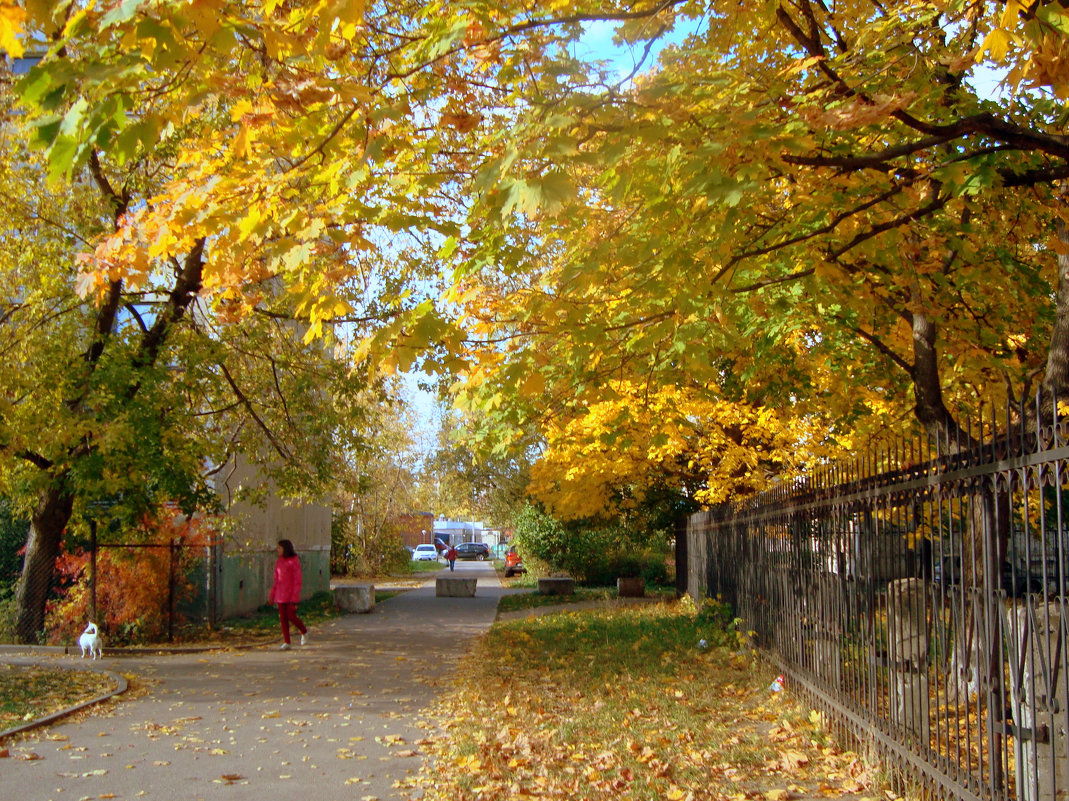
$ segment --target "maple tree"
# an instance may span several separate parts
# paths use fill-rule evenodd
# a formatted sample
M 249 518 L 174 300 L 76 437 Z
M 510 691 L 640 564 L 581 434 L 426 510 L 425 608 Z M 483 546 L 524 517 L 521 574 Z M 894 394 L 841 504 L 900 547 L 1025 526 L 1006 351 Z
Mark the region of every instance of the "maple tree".
M 16 600 L 16 636 L 23 641 L 35 640 L 42 628 L 55 563 L 67 527 L 93 519 L 114 520 L 133 529 L 145 511 L 171 501 L 187 512 L 216 503 L 211 479 L 237 450 L 264 464 L 287 496 L 319 494 L 334 471 L 332 442 L 348 441 L 359 432 L 359 382 L 319 344 L 304 344 L 292 325 L 292 307 L 285 296 L 264 287 L 258 313 L 231 323 L 200 300 L 203 249 L 200 245 L 139 281 L 111 280 L 104 298 L 78 296 L 78 255 L 93 237 L 113 230 L 121 208 L 154 185 L 153 175 L 162 165 L 149 159 L 125 169 L 101 156 L 91 156 L 87 170 L 72 180 L 47 187 L 38 157 L 26 148 L 23 111 L 13 111 L 2 126 L 5 157 L 0 169 L 0 205 L 7 221 L 0 237 L 3 314 L 0 343 L 6 365 L 0 385 L 4 418 L 0 448 L 0 486 L 17 511 L 31 522 Z
M 351 2 L 203 2 L 1 5 L 0 44 L 15 56 L 25 50 L 37 60 L 5 104 L 9 139 L 41 147 L 57 197 L 91 206 L 60 238 L 48 289 L 76 311 L 75 337 L 50 328 L 46 337 L 74 346 L 84 369 L 70 377 L 61 371 L 61 349 L 39 351 L 55 357 L 48 384 L 56 394 L 35 404 L 14 388 L 7 394 L 25 425 L 58 409 L 69 413 L 53 442 L 5 442 L 14 473 L 31 476 L 32 487 L 15 483 L 32 521 L 19 598 L 19 637 L 30 640 L 40 628 L 48 581 L 64 527 L 93 496 L 133 488 L 143 497 L 168 488 L 170 498 L 203 488 L 203 459 L 219 466 L 241 431 L 241 446 L 319 480 L 328 475 L 329 448 L 306 444 L 338 433 L 324 406 L 346 415 L 365 379 L 316 353 L 321 338 L 334 345 L 331 326 L 345 325 L 344 339 L 372 347 L 356 351 L 354 363 L 369 363 L 371 372 L 408 367 L 431 340 L 440 343 L 439 366 L 448 367 L 461 334 L 439 318 L 427 297 L 440 283 L 435 255 L 442 242 L 458 232 L 451 189 L 464 154 L 443 151 L 455 132 L 467 132 L 479 116 L 470 109 L 483 70 L 514 71 L 531 54 L 528 41 L 506 54 L 484 27 L 516 11 L 493 3 L 443 15 L 437 5 L 369 7 Z M 45 219 L 31 202 L 28 225 L 8 241 L 26 253 Z M 291 341 L 288 319 L 300 320 L 306 335 L 303 349 Z M 11 169 L 31 166 L 22 147 L 12 149 Z M 18 190 L 41 183 L 36 175 L 11 178 Z M 313 492 L 315 487 L 292 479 L 282 490 Z M 307 438 L 304 448 L 285 442 L 282 431 Z M 367 333 L 380 333 L 389 347 L 377 350 Z M 191 425 L 208 439 L 177 437 Z M 309 408 L 293 408 L 290 396 L 308 399 Z M 159 442 L 147 447 L 145 427 Z M 45 332 L 28 317 L 27 330 Z
M 568 431 L 572 444 L 546 473 L 574 486 L 569 497 L 579 503 L 606 478 L 599 451 L 626 453 L 635 464 L 649 458 L 648 439 L 670 440 L 680 418 L 702 429 L 713 409 L 747 419 L 773 414 L 814 426 L 747 457 L 797 464 L 905 427 L 911 414 L 934 435 L 968 441 L 958 421 L 1000 386 L 1021 398 L 1038 375 L 1046 391 L 1065 395 L 1066 336 L 1061 315 L 1067 259 L 1061 186 L 1069 170 L 1063 127 L 1065 76 L 1050 67 L 1065 49 L 1067 11 L 1058 3 L 819 4 L 800 1 L 747 7 L 714 3 L 680 7 L 678 13 L 706 14 L 705 23 L 680 46 L 666 49 L 657 68 L 626 81 L 604 73 L 581 82 L 597 92 L 546 81 L 515 126 L 487 136 L 500 157 L 487 165 L 470 270 L 456 297 L 487 346 L 467 376 L 463 399 L 497 417 L 499 439 L 506 440 L 532 421 L 549 431 Z M 709 499 L 756 487 L 754 469 L 719 476 L 705 465 Z M 977 88 L 989 63 L 1007 68 L 1007 97 L 996 101 Z M 543 192 L 518 209 L 508 190 L 536 184 Z M 688 398 L 674 414 L 659 414 L 666 392 Z M 686 448 L 686 463 L 695 465 L 709 438 Z M 625 23 L 618 36 L 634 42 L 649 34 Z M 601 403 L 620 404 L 616 413 L 598 413 Z
M 415 500 L 415 477 L 420 457 L 420 445 L 417 434 L 418 426 L 412 409 L 402 401 L 399 390 L 395 396 L 382 395 L 377 403 L 367 403 L 368 420 L 361 441 L 343 456 L 334 497 L 335 508 L 332 527 L 332 559 L 343 573 L 376 576 L 390 572 L 409 556 L 402 546 L 400 527 L 403 516 L 422 508 Z
M 479 427 L 485 422 L 481 415 L 450 408 L 440 408 L 435 420 L 434 438 L 418 475 L 419 497 L 422 507 L 454 520 L 483 520 L 491 527 L 506 527 L 525 500 L 530 479 L 530 471 L 536 448 L 534 436 L 506 453 L 494 454 L 481 447 L 482 434 Z

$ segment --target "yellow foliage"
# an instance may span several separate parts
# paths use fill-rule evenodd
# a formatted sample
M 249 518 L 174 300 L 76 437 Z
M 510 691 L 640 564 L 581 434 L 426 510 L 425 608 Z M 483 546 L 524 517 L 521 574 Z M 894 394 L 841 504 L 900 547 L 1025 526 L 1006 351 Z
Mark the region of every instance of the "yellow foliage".
M 531 492 L 563 518 L 576 518 L 598 514 L 612 507 L 622 490 L 632 503 L 640 501 L 648 489 L 668 481 L 702 487 L 694 495 L 699 502 L 713 504 L 766 489 L 775 481 L 787 480 L 806 466 L 829 456 L 831 450 L 822 438 L 823 422 L 814 417 L 795 417 L 770 408 L 723 400 L 677 387 L 655 388 L 631 382 L 614 382 L 603 394 L 611 399 L 596 402 L 548 432 L 546 452 L 532 468 Z
M 25 19 L 25 11 L 17 5 L 6 3 L 0 3 L 0 51 L 4 51 L 13 58 L 17 58 L 22 55 L 23 49 L 18 37 Z

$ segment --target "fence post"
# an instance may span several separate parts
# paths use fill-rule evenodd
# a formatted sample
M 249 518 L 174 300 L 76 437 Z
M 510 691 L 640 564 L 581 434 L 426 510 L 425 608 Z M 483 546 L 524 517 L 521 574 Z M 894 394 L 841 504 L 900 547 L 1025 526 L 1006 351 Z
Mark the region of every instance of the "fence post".
M 686 517 L 681 517 L 676 519 L 675 530 L 675 558 L 676 592 L 677 597 L 681 598 L 688 593 L 688 576 L 690 568 L 688 554 L 688 522 Z
M 100 627 L 100 622 L 97 616 L 97 526 L 96 519 L 90 518 L 89 522 L 90 528 L 90 567 L 91 571 L 90 580 L 90 612 L 89 617 L 90 621 L 96 623 Z
M 168 642 L 173 642 L 174 636 L 174 621 L 175 587 L 176 580 L 175 571 L 175 563 L 176 543 L 173 537 L 169 540 L 169 575 L 168 598 Z
M 1069 792 L 1069 755 L 1066 717 L 1069 700 L 1064 665 L 1066 641 L 1061 605 L 1057 602 L 1040 603 L 1036 609 L 1026 602 L 1011 604 L 1007 610 L 1007 632 L 1017 634 L 1011 644 L 1010 697 L 1013 721 L 1017 798 L 1021 801 L 1051 801 L 1065 798 Z

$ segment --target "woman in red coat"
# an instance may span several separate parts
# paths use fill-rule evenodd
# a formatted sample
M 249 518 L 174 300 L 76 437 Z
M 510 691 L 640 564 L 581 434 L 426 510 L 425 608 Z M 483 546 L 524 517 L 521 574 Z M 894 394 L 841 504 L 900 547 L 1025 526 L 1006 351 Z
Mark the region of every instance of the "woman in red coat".
M 300 561 L 290 540 L 284 539 L 278 541 L 277 551 L 278 557 L 276 562 L 274 584 L 270 592 L 269 602 L 278 605 L 283 640 L 282 651 L 291 649 L 290 632 L 290 622 L 294 623 L 301 634 L 300 645 L 306 644 L 307 628 L 296 614 L 296 608 L 300 598 L 302 579 L 302 571 Z

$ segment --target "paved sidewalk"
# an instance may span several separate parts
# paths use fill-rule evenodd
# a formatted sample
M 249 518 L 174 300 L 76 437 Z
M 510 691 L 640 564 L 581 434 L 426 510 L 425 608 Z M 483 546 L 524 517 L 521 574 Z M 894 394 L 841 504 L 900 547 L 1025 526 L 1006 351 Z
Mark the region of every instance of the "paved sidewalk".
M 94 714 L 79 722 L 60 722 L 11 747 L 11 758 L 0 760 L 0 777 L 5 801 L 57 801 L 104 798 L 191 799 L 337 801 L 410 798 L 410 793 L 394 784 L 418 771 L 421 741 L 433 734 L 419 726 L 423 709 L 456 681 L 454 665 L 473 640 L 493 623 L 502 588 L 492 567 L 484 563 L 457 562 L 457 576 L 478 576 L 476 598 L 436 598 L 434 574 L 420 587 L 380 603 L 372 614 L 344 616 L 310 630 L 309 644 L 283 653 L 276 647 L 226 652 L 125 656 L 106 655 L 103 666 L 149 685 L 147 693 L 119 699 L 110 712 Z M 71 656 L 41 659 L 78 661 Z

